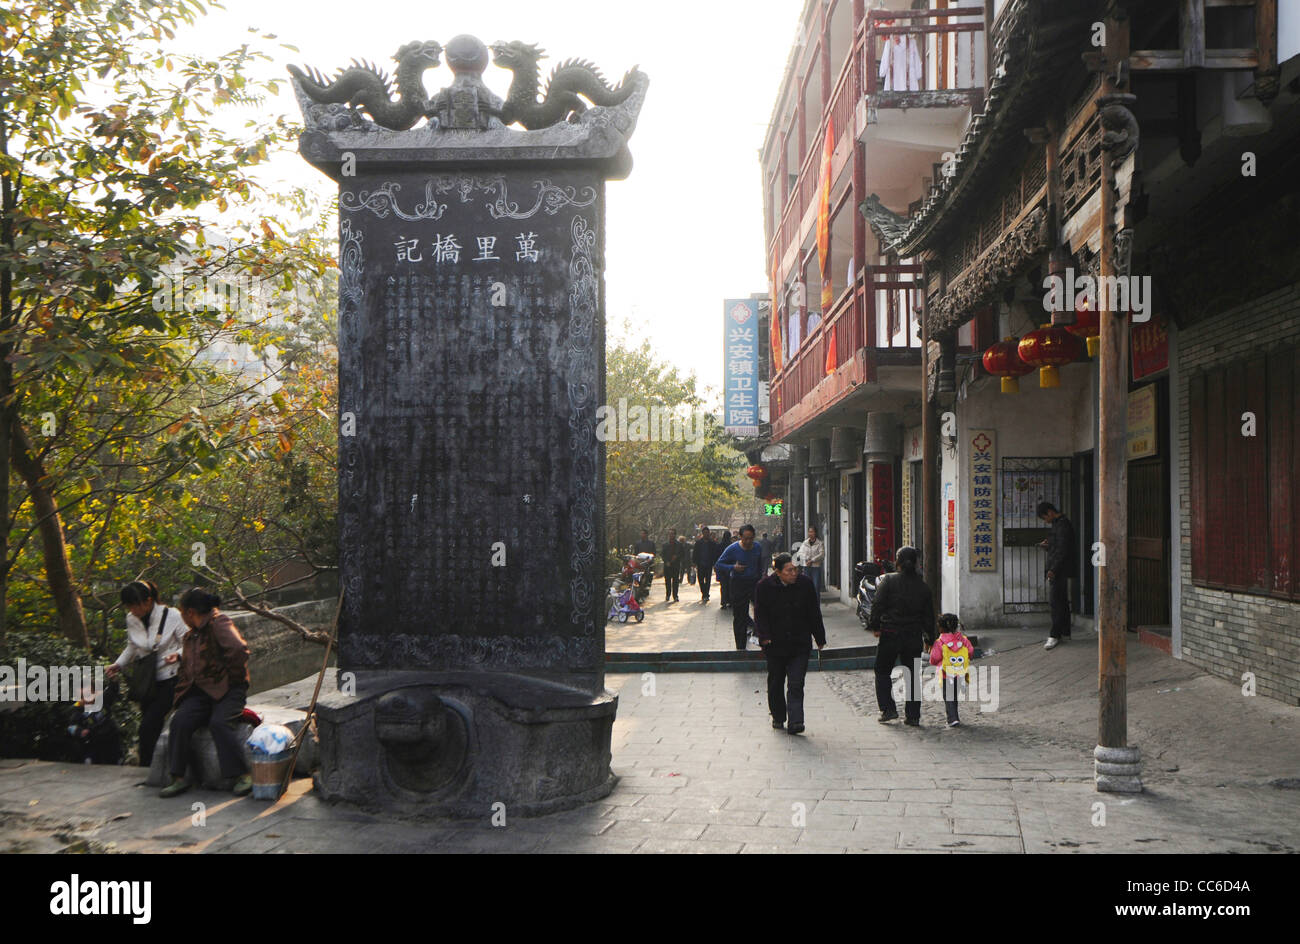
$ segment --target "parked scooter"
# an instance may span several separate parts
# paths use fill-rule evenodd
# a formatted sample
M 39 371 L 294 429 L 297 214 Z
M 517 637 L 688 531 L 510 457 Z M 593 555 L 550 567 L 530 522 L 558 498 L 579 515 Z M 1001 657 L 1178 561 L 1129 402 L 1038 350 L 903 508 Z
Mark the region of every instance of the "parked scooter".
M 873 562 L 863 561 L 855 564 L 854 575 L 858 582 L 855 594 L 857 598 L 857 615 L 865 628 L 868 623 L 879 577 L 894 570 L 893 564 L 889 561 Z

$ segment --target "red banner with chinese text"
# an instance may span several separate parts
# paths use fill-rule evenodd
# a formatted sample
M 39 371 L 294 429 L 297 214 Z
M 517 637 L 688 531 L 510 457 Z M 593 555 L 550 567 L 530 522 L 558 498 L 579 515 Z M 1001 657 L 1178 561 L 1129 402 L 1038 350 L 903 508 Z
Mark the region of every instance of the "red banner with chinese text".
M 1163 318 L 1154 315 L 1149 322 L 1130 324 L 1130 347 L 1132 367 L 1132 380 L 1136 382 L 1166 370 L 1169 365 L 1169 334 Z

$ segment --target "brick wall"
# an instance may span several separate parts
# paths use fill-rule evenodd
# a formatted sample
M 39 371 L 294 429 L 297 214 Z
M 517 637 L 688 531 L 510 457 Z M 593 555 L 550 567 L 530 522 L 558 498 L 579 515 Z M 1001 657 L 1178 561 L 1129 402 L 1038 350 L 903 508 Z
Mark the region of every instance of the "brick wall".
M 1254 672 L 1257 692 L 1292 705 L 1300 704 L 1300 604 L 1246 593 L 1219 591 L 1196 586 L 1191 582 L 1191 548 L 1189 434 L 1189 379 L 1197 370 L 1240 359 L 1251 353 L 1300 341 L 1300 284 L 1293 284 L 1196 324 L 1178 335 L 1178 399 L 1179 509 L 1178 532 L 1181 549 L 1182 658 L 1216 675 L 1240 682 L 1244 673 Z

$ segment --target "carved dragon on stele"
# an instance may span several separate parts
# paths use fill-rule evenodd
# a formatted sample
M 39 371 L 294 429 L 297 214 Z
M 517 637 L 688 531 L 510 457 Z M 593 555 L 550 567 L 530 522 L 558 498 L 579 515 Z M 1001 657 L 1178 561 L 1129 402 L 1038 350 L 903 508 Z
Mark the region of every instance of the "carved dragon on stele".
M 611 86 L 592 62 L 571 58 L 555 67 L 542 87 L 539 61 L 546 56 L 538 46 L 517 41 L 494 43 L 490 48 L 471 36 L 457 36 L 444 47 L 436 41 L 411 42 L 402 46 L 393 57 L 397 65 L 394 79 L 373 64 L 356 60 L 329 80 L 319 70 L 288 67 L 298 89 L 313 105 L 311 119 L 340 129 L 374 127 L 407 131 L 425 118 L 433 128 L 482 128 L 516 124 L 533 131 L 580 118 L 590 105 L 609 107 L 626 102 L 644 76 L 634 66 L 617 86 Z M 488 64 L 488 48 L 496 65 L 512 73 L 512 82 L 504 101 L 491 92 L 479 77 Z M 451 86 L 430 97 L 422 81 L 425 72 L 440 65 L 443 52 L 456 78 Z M 361 118 L 362 111 L 374 125 Z

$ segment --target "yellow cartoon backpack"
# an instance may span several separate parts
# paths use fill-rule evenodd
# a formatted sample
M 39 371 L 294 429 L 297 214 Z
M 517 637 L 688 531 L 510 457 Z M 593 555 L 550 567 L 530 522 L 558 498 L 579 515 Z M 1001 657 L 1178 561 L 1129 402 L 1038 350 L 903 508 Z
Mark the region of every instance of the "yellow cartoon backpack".
M 953 678 L 960 677 L 969 682 L 969 671 L 972 655 L 969 640 L 960 632 L 943 633 L 936 641 L 931 654 L 931 664 L 937 666 L 945 678 Z

